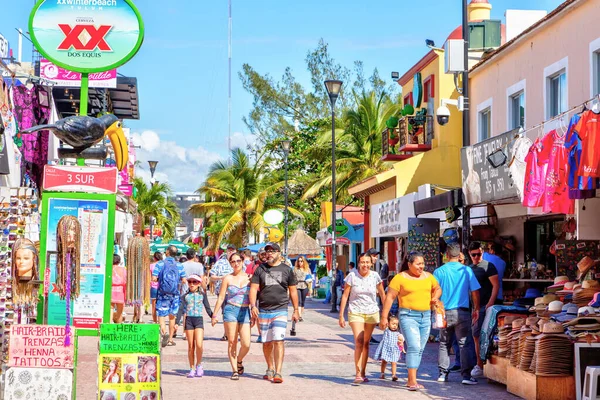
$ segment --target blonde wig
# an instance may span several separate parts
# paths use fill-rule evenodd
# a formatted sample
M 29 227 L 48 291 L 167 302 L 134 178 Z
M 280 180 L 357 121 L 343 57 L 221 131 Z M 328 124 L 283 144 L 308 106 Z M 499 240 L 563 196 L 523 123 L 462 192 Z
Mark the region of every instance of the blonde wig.
M 127 267 L 127 279 L 126 302 L 129 304 L 150 304 L 150 297 L 151 275 L 149 266 L 150 264 L 150 247 L 146 238 L 140 236 L 136 236 L 130 240 L 128 244 L 126 265 Z

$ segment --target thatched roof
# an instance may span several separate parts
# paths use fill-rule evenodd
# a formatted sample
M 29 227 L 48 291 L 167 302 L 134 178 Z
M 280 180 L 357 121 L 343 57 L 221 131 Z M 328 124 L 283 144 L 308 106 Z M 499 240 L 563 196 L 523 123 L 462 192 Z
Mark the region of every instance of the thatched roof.
M 319 255 L 322 253 L 322 249 L 318 242 L 307 234 L 301 229 L 297 229 L 290 238 L 288 242 L 288 251 L 287 251 L 289 255 Z

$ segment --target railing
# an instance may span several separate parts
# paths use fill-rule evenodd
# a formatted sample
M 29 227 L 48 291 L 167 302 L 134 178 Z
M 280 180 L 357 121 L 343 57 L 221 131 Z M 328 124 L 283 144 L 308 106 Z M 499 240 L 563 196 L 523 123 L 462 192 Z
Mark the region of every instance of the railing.
M 434 119 L 432 115 L 417 115 L 404 117 L 399 120 L 398 127 L 392 129 L 388 128 L 382 132 L 382 159 L 392 161 L 399 161 L 411 157 L 414 153 L 427 151 L 431 149 L 431 145 L 434 134 Z

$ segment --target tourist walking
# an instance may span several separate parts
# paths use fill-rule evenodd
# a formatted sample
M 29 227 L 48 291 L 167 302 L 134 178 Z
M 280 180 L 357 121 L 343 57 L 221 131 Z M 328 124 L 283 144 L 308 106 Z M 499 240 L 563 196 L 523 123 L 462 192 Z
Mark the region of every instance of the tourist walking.
M 186 261 L 182 262 L 185 274 L 186 279 L 192 275 L 196 275 L 202 277 L 204 274 L 204 265 L 197 261 L 197 254 L 195 249 L 189 248 L 186 252 Z M 181 324 L 183 319 L 183 324 L 185 327 L 185 309 L 182 301 L 181 300 L 175 323 L 175 336 L 176 336 L 178 329 Z M 188 289 L 189 289 L 187 284 L 181 284 L 181 297 L 188 293 Z M 204 279 L 201 282 L 202 287 L 205 288 Z
M 156 310 L 156 302 L 158 291 L 158 282 L 154 280 L 151 280 L 150 285 L 150 295 L 152 311 L 152 318 L 154 323 L 157 323 L 158 321 Z M 163 260 L 163 254 L 158 251 L 153 254 L 153 262 L 149 265 L 150 271 L 151 276 L 153 272 L 157 263 Z
M 427 343 L 431 328 L 431 307 L 438 304 L 442 291 L 437 281 L 432 274 L 424 271 L 425 264 L 423 254 L 416 252 L 408 254 L 407 263 L 407 268 L 394 276 L 387 289 L 387 295 L 382 311 L 381 328 L 385 329 L 388 324 L 388 315 L 394 301 L 398 299 L 398 314 L 400 321 L 400 325 L 406 341 L 406 364 L 408 371 L 408 380 L 406 385 L 409 390 L 414 391 L 424 388 L 417 381 L 417 372 L 421 362 L 423 352 Z
M 233 372 L 231 378 L 233 380 L 239 380 L 239 375 L 244 373 L 243 359 L 249 351 L 251 338 L 249 300 L 250 280 L 244 269 L 244 261 L 242 257 L 239 253 L 233 253 L 229 258 L 229 262 L 233 268 L 233 273 L 225 277 L 222 283 L 217 302 L 215 306 L 215 313 L 211 319 L 212 326 L 216 325 L 218 311 L 224 303 L 223 314 L 226 335 L 228 339 L 228 352 L 229 358 Z M 238 353 L 237 347 L 238 335 L 240 342 L 240 348 Z
M 397 381 L 397 364 L 401 357 L 401 354 L 405 351 L 404 346 L 404 336 L 400 333 L 399 320 L 396 316 L 390 316 L 388 325 L 384 332 L 383 337 L 375 352 L 374 359 L 381 361 L 381 372 L 380 379 L 385 379 L 385 372 L 387 363 L 391 363 L 392 381 Z
M 440 338 L 438 364 L 439 370 L 438 382 L 447 382 L 450 365 L 449 350 L 451 346 L 454 333 L 460 349 L 462 383 L 468 385 L 478 384 L 476 379 L 471 376 L 471 370 L 475 364 L 472 355 L 472 333 L 471 326 L 479 320 L 479 292 L 480 286 L 471 268 L 458 262 L 461 248 L 456 244 L 448 244 L 446 254 L 448 262 L 435 270 L 433 274 L 442 289 L 441 301 L 443 302 L 446 312 L 447 327 L 440 330 Z M 472 313 L 470 307 L 470 299 L 473 306 Z
M 185 314 L 185 321 L 184 330 L 188 344 L 188 359 L 191 371 L 187 374 L 187 378 L 202 377 L 204 373 L 202 362 L 203 349 L 204 329 L 203 310 L 204 308 L 211 319 L 213 315 L 208 299 L 205 288 L 203 286 L 203 280 L 201 275 L 192 274 L 187 277 L 188 290 L 186 294 L 182 297 L 182 301 Z
M 167 346 L 174 346 L 173 338 L 175 331 L 175 319 L 179 309 L 180 301 L 180 283 L 186 283 L 185 273 L 182 264 L 177 262 L 174 258 L 177 254 L 178 250 L 175 246 L 169 246 L 166 251 L 166 259 L 157 263 L 152 273 L 153 280 L 158 282 L 158 289 L 156 305 L 158 319 L 161 329 L 162 339 L 161 344 L 163 347 Z M 166 320 L 167 316 L 169 320 L 169 328 L 166 327 Z
M 307 261 L 303 256 L 299 256 L 295 263 L 294 272 L 297 281 L 297 285 L 299 306 L 299 321 L 302 322 L 303 320 L 303 314 L 305 305 L 305 301 L 311 286 L 312 280 L 311 270 L 310 269 Z
M 366 366 L 369 355 L 369 344 L 374 328 L 380 322 L 379 307 L 377 301 L 377 295 L 383 304 L 385 297 L 381 277 L 377 272 L 370 270 L 373 266 L 371 256 L 365 253 L 359 256 L 358 263 L 358 271 L 347 275 L 345 282 L 345 286 L 341 302 L 339 316 L 339 325 L 343 328 L 347 327 L 344 317 L 345 308 L 348 303 L 348 321 L 353 333 L 355 344 L 354 357 L 356 374 L 353 384 L 366 383 L 370 380 L 366 377 Z
M 263 345 L 263 352 L 267 365 L 267 370 L 263 378 L 274 383 L 282 383 L 283 379 L 281 375 L 284 357 L 284 341 L 287 328 L 288 304 L 290 299 L 293 307 L 292 321 L 299 321 L 298 306 L 297 283 L 292 269 L 286 264 L 282 262 L 279 244 L 269 243 L 264 247 L 268 257 L 267 262 L 258 266 L 251 279 L 250 302 L 252 314 L 252 318 L 260 324 L 261 338 Z M 254 306 L 258 297 L 258 307 Z
M 126 296 L 126 289 L 127 275 L 126 268 L 120 265 L 121 263 L 121 257 L 117 254 L 113 254 L 112 280 L 111 303 L 111 312 L 112 316 L 111 320 L 115 323 L 119 323 L 123 322 L 123 312 Z
M 222 282 L 225 277 L 233 272 L 233 269 L 228 260 L 231 255 L 237 251 L 235 246 L 231 245 L 228 245 L 225 254 L 222 254 L 213 266 L 210 271 L 210 282 L 214 284 L 214 293 L 219 294 Z M 227 335 L 224 327 L 224 334 L 220 341 L 227 341 Z M 221 304 L 224 308 L 225 303 Z
M 469 244 L 469 255 L 472 261 L 471 267 L 476 278 L 481 287 L 479 291 L 480 302 L 479 317 L 476 324 L 474 321 L 472 328 L 472 333 L 474 341 L 477 364 L 472 370 L 471 375 L 476 378 L 483 376 L 483 362 L 480 358 L 480 335 L 483 323 L 485 319 L 486 310 L 495 304 L 500 287 L 499 274 L 494 264 L 483 259 L 484 250 L 480 242 L 474 241 Z

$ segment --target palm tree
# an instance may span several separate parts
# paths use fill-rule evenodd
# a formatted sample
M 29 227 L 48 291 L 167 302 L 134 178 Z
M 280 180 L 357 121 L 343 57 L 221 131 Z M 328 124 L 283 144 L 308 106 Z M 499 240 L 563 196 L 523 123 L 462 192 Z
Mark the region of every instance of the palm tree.
M 168 240 L 175 237 L 175 229 L 181 218 L 177 205 L 169 198 L 173 193 L 171 187 L 165 183 L 159 183 L 149 186 L 140 178 L 134 178 L 134 184 L 137 194 L 136 200 L 138 205 L 138 212 L 142 218 L 143 225 L 142 230 L 150 221 L 151 216 L 156 219 L 156 226 L 160 227 L 163 232 L 163 237 Z
M 402 105 L 393 103 L 385 92 L 378 95 L 375 91 L 361 93 L 360 95 L 353 91 L 355 102 L 355 109 L 346 111 L 341 120 L 341 128 L 336 133 L 336 190 L 338 198 L 342 201 L 348 198 L 348 188 L 389 168 L 389 164 L 381 160 L 381 134 L 386 128 L 386 121 L 392 116 L 399 115 Z M 318 140 L 316 147 L 308 150 L 307 157 L 315 157 L 323 160 L 324 167 L 321 174 L 308 185 L 302 198 L 307 199 L 317 196 L 322 189 L 331 186 L 331 130 L 322 133 Z
M 208 248 L 214 250 L 224 239 L 235 245 L 248 246 L 250 234 L 258 232 L 264 225 L 262 215 L 265 210 L 265 206 L 277 191 L 283 188 L 284 184 L 274 171 L 270 171 L 265 163 L 259 161 L 252 165 L 247 154 L 242 150 L 238 148 L 232 150 L 231 164 L 221 161 L 217 161 L 210 166 L 207 178 L 197 192 L 204 195 L 205 201 L 191 206 L 190 212 L 203 215 L 213 224 L 206 231 L 212 233 Z M 287 208 L 293 215 L 302 215 L 292 208 Z M 284 208 L 280 203 L 271 208 Z

